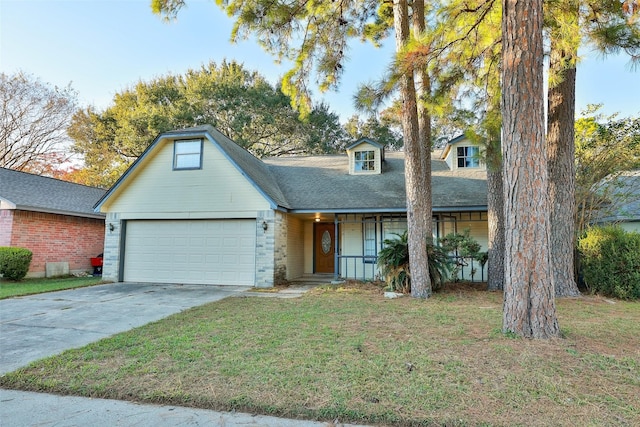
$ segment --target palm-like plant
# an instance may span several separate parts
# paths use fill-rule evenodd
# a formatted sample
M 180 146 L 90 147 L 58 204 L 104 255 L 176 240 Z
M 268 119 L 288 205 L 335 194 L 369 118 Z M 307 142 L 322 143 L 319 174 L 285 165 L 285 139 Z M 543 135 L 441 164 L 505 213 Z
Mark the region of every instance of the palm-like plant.
M 384 248 L 378 253 L 378 263 L 389 289 L 393 291 L 405 293 L 410 293 L 411 289 L 411 276 L 409 268 L 409 257 L 407 232 L 400 234 L 395 234 L 396 237 L 391 239 L 385 239 L 384 244 Z M 437 290 L 442 287 L 446 280 L 448 280 L 452 268 L 452 264 L 446 252 L 442 247 L 428 243 L 427 248 L 429 267 L 429 272 L 433 289 Z

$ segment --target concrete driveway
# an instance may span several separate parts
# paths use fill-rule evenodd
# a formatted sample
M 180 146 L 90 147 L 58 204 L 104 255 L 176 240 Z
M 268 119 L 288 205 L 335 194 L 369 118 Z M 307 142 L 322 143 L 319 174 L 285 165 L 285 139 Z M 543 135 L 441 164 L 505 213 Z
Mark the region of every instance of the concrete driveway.
M 78 289 L 0 300 L 0 375 L 12 371 L 33 361 L 59 353 L 70 348 L 80 347 L 103 338 L 158 320 L 192 307 L 219 300 L 247 290 L 247 287 L 228 286 L 115 283 Z

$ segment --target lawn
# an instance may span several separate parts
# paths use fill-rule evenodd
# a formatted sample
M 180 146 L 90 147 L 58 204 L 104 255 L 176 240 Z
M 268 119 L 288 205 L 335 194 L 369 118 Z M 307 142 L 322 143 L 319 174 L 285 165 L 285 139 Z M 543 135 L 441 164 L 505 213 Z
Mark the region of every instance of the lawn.
M 55 291 L 95 285 L 102 282 L 102 277 L 97 277 L 89 276 L 86 277 L 41 278 L 25 279 L 18 282 L 0 279 L 0 299 Z
M 317 288 L 298 299 L 230 298 L 177 314 L 164 320 L 44 360 L 0 378 L 0 386 L 19 389 L 277 415 L 286 417 L 386 425 L 623 426 L 640 425 L 640 304 L 591 296 L 557 301 L 563 338 L 549 341 L 524 340 L 500 333 L 502 294 L 459 288 L 440 293 L 425 302 L 409 298 L 385 299 L 380 289 L 370 285 Z

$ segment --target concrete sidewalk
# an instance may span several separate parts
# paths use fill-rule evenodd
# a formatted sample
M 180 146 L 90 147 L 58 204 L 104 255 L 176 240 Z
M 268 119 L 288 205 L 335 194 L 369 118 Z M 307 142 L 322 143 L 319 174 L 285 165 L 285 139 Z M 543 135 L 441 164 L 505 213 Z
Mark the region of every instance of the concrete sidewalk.
M 57 354 L 67 349 L 79 347 L 112 335 L 158 320 L 186 309 L 229 297 L 275 297 L 296 298 L 313 286 L 293 287 L 279 293 L 251 292 L 245 287 L 116 283 L 71 290 L 0 300 L 0 374 L 7 373 L 36 360 Z M 299 426 L 304 427 L 327 426 L 327 423 L 279 418 L 239 413 L 221 412 L 172 406 L 138 404 L 130 402 L 35 393 L 0 389 L 0 426 L 20 427 L 25 426 L 211 426 Z
M 334 426 L 338 424 L 281 418 L 232 412 L 221 412 L 201 409 L 159 405 L 139 404 L 123 401 L 86 398 L 6 390 L 0 389 L 0 426 L 25 427 L 29 426 L 48 427 L 77 427 L 112 426 L 130 427 L 137 426 L 162 427 L 189 426 L 204 426 L 247 427 L 251 426 L 280 427 L 321 427 Z

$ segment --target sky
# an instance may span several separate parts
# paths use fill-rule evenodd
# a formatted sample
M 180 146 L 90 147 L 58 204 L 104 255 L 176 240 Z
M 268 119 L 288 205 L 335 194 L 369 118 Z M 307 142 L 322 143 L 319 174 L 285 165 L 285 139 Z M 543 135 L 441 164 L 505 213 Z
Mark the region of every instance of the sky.
M 10 75 L 21 70 L 55 86 L 64 87 L 70 84 L 77 93 L 80 106 L 92 105 L 101 110 L 111 105 L 114 95 L 142 81 L 168 74 L 180 74 L 208 63 L 235 60 L 243 64 L 249 70 L 256 70 L 274 84 L 287 70 L 287 63 L 279 65 L 252 40 L 231 44 L 229 40 L 233 21 L 210 0 L 187 0 L 187 7 L 180 12 L 177 21 L 166 23 L 151 12 L 149 0 L 0 0 L 0 71 Z M 640 115 L 640 67 L 634 71 L 630 69 L 628 59 L 621 55 L 603 58 L 586 49 L 580 52 L 583 58 L 577 71 L 576 106 L 578 113 L 589 104 L 603 103 L 604 114 L 620 113 L 620 117 Z M 354 113 L 352 98 L 359 84 L 375 80 L 383 74 L 393 50 L 392 40 L 381 49 L 356 41 L 352 45 L 342 82 L 337 92 L 320 95 L 316 89 L 314 99 L 326 102 L 344 121 Z

